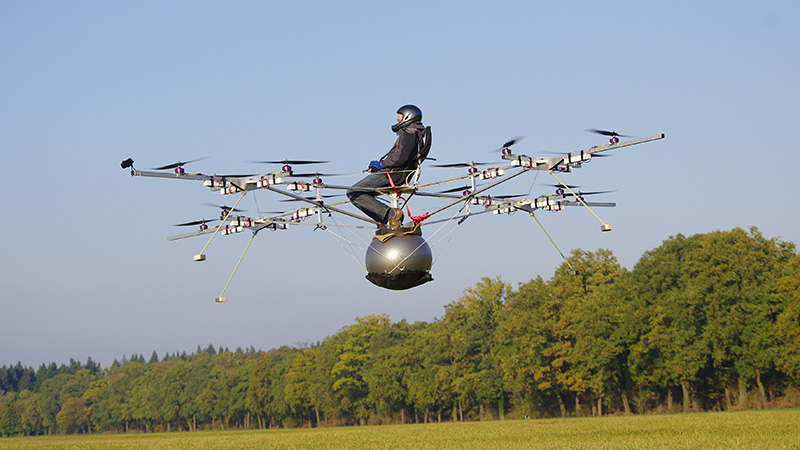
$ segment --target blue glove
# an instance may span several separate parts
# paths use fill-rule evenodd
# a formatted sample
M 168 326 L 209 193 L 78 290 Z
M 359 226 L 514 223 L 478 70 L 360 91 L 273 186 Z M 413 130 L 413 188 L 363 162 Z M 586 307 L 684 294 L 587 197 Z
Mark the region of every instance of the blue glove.
M 368 170 L 371 172 L 381 171 L 383 170 L 382 166 L 381 161 L 378 160 L 374 160 L 370 162 L 368 166 Z

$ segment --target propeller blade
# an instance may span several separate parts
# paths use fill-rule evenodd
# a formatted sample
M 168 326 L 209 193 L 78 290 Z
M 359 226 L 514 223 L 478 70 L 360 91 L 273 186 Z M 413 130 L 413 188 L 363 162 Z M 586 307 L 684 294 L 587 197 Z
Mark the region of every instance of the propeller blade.
M 576 196 L 595 195 L 616 192 L 616 190 L 605 190 L 607 191 L 602 191 L 584 192 L 578 191 Z M 574 194 L 567 192 L 562 195 L 566 196 L 573 196 Z
M 470 190 L 471 188 L 472 187 L 466 185 L 461 187 L 448 189 L 448 190 L 441 191 L 438 193 L 444 194 L 448 193 L 461 192 L 465 190 Z
M 244 210 L 229 207 L 226 205 L 220 205 L 209 203 L 204 203 L 204 205 L 219 208 L 226 211 L 240 212 L 244 212 Z
M 599 153 L 594 153 L 593 155 L 592 153 L 592 158 L 606 157 L 610 157 L 614 155 L 613 154 Z M 553 155 L 566 155 L 565 153 L 561 152 L 554 152 L 546 151 L 548 152 L 543 152 L 544 154 Z
M 201 219 L 203 220 L 192 221 L 173 225 L 176 226 L 188 226 L 201 225 L 201 224 L 215 221 L 220 219 Z
M 594 129 L 586 129 L 586 131 L 592 132 L 598 134 L 606 136 L 615 137 L 629 137 L 631 136 L 619 134 L 615 131 L 610 131 Z
M 288 177 L 298 178 L 319 177 L 333 177 L 350 175 L 352 174 L 330 173 L 320 173 L 316 172 L 314 173 L 294 173 Z M 351 175 L 356 175 L 355 173 Z
M 525 137 L 515 137 L 505 143 L 504 143 L 502 148 L 508 148 L 512 146 L 524 138 Z
M 594 207 L 615 207 L 617 203 L 611 202 L 584 202 L 587 206 Z M 562 203 L 566 206 L 584 206 L 580 202 L 574 201 L 565 201 Z
M 213 177 L 220 178 L 244 178 L 253 177 L 257 175 L 255 174 L 221 174 L 223 175 L 214 174 Z
M 301 160 L 291 160 L 287 159 L 285 160 L 259 161 L 248 161 L 253 163 L 270 164 L 283 164 L 296 165 L 317 164 L 322 164 L 331 162 L 329 161 Z
M 181 162 L 181 161 L 152 169 L 153 170 L 166 170 L 181 167 L 186 164 L 187 164 L 202 160 L 208 158 L 197 158 L 199 159 L 195 159 Z
M 503 149 L 507 149 L 514 145 L 523 139 L 524 139 L 524 136 L 517 136 L 519 137 L 515 137 L 504 143 L 502 147 L 491 151 L 489 152 L 499 152 L 503 150 Z
M 544 186 L 549 186 L 557 188 L 564 188 L 564 185 L 556 184 L 547 184 Z M 565 185 L 570 189 L 576 189 L 580 188 L 580 186 L 574 185 Z
M 329 198 L 340 197 L 344 194 L 335 194 L 331 195 L 323 195 L 322 198 Z M 295 202 L 300 201 L 302 200 L 290 198 L 292 199 L 288 199 L 278 200 L 281 202 Z M 315 201 L 318 199 L 315 197 L 303 197 L 307 200 L 311 201 Z
M 492 195 L 491 198 L 504 199 L 508 199 L 522 197 L 523 197 L 529 194 L 518 194 L 514 195 Z
M 482 166 L 489 165 L 497 163 L 481 162 L 472 162 L 468 163 L 461 163 L 441 164 L 437 164 L 431 165 L 431 167 L 444 168 L 460 168 L 478 166 Z

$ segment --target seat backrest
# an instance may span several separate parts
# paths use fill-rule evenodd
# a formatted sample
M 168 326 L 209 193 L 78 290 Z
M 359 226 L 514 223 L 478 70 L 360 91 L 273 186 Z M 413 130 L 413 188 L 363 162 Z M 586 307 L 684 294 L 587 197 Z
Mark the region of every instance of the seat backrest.
M 406 184 L 416 185 L 419 179 L 421 165 L 427 157 L 431 148 L 432 138 L 431 127 L 427 125 L 423 133 L 423 139 L 419 146 L 416 161 L 416 167 L 409 174 L 406 180 Z
M 431 147 L 431 141 L 432 137 L 431 132 L 431 127 L 427 126 L 424 131 L 423 142 L 418 152 L 418 160 L 420 164 L 426 159 Z

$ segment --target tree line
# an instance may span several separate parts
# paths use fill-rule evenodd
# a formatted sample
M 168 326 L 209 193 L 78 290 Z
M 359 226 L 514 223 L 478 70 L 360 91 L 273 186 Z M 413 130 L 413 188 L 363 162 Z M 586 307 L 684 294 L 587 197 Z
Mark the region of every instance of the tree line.
M 735 229 L 691 236 L 676 235 L 644 254 L 631 271 L 620 266 L 610 250 L 574 250 L 549 281 L 539 277 L 513 287 L 498 278 L 483 278 L 446 307 L 443 316 L 430 323 L 392 322 L 386 314 L 361 317 L 320 343 L 302 348 L 283 347 L 267 351 L 199 347 L 195 353 L 145 357 L 136 354 L 104 369 L 94 362 L 43 365 L 37 370 L 19 364 L 0 368 L 0 435 L 34 435 L 55 433 L 153 431 L 398 423 L 467 420 L 740 409 L 797 404 L 800 363 L 800 259 L 792 243 L 766 238 L 756 229 Z

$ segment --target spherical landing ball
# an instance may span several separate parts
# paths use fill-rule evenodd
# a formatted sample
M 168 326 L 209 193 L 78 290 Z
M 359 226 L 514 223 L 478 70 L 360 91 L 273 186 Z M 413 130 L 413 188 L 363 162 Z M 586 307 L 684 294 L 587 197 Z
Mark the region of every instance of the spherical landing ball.
M 378 239 L 373 239 L 367 251 L 365 259 L 367 271 L 367 279 L 377 286 L 394 290 L 403 290 L 418 286 L 433 279 L 429 272 L 432 264 L 432 256 L 430 248 L 425 240 L 419 235 L 409 234 L 394 236 L 384 242 Z

